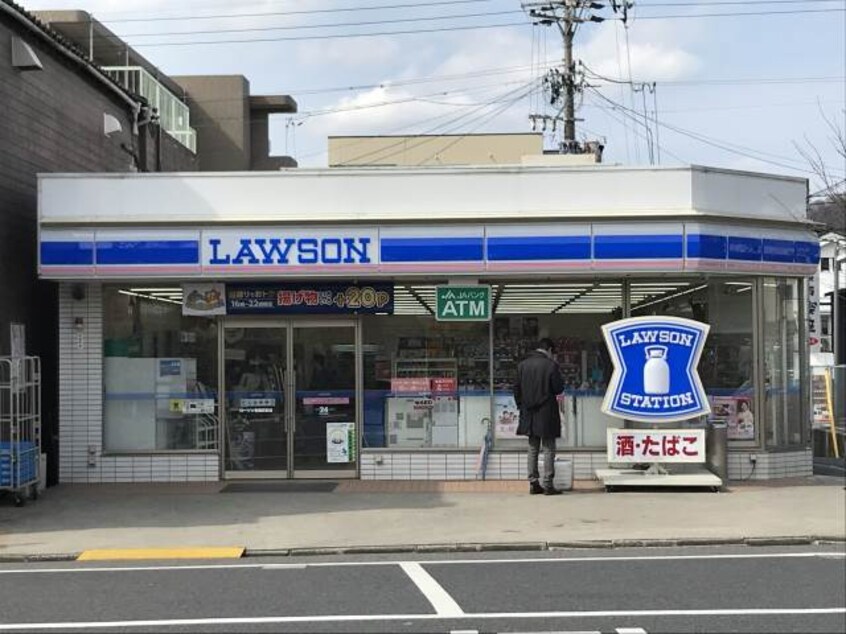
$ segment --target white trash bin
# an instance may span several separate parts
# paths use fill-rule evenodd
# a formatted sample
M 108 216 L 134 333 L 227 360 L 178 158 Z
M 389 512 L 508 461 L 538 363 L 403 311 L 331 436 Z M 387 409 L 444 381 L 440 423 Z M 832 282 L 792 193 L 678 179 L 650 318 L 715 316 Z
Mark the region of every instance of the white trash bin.
M 563 458 L 556 457 L 554 465 L 555 473 L 553 483 L 556 489 L 571 491 L 573 487 L 573 463 L 571 459 L 567 458 Z

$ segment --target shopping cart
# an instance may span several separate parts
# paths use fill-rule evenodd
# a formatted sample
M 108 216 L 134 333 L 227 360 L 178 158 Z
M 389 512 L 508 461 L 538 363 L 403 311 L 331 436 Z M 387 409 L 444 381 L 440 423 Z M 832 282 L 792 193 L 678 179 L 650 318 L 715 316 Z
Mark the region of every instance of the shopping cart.
M 12 493 L 17 506 L 23 505 L 27 498 L 37 499 L 40 476 L 41 434 L 41 382 L 40 359 L 36 357 L 0 357 L 0 492 Z

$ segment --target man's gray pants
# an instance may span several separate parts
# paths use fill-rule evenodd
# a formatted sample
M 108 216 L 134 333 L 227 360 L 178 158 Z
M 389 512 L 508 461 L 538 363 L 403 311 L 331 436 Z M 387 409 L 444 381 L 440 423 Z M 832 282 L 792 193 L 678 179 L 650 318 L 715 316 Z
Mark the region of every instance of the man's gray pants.
M 537 436 L 530 435 L 528 438 L 529 442 L 528 459 L 528 476 L 530 483 L 539 482 L 540 478 L 538 463 L 540 449 L 543 445 L 544 457 L 543 462 L 544 464 L 542 486 L 545 488 L 552 488 L 554 479 L 554 466 L 556 447 L 556 440 L 554 437 L 544 438 Z

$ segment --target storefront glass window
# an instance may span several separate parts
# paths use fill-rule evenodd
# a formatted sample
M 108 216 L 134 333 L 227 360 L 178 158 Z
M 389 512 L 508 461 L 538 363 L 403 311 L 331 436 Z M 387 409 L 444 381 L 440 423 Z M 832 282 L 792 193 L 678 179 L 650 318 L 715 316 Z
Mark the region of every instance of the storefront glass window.
M 363 316 L 364 408 L 363 448 L 436 448 L 479 447 L 484 439 L 490 417 L 490 377 L 489 324 L 485 322 L 439 322 L 431 315 L 400 314 L 391 316 Z
M 803 351 L 800 345 L 800 312 L 801 308 L 798 279 L 764 278 L 763 284 L 764 353 L 766 430 L 766 443 L 771 446 L 797 445 L 802 443 L 802 408 L 801 369 L 803 361 Z
M 708 323 L 711 328 L 704 347 L 698 370 L 711 404 L 712 420 L 726 423 L 729 441 L 755 441 L 757 428 L 755 411 L 753 318 L 754 312 L 754 282 L 747 280 L 699 280 L 681 283 L 633 281 L 631 287 L 632 316 L 655 315 L 677 316 Z
M 217 387 L 217 329 L 213 319 L 182 316 L 181 288 L 149 288 L 107 287 L 104 291 L 104 359 L 103 364 L 104 402 L 104 450 L 111 452 L 138 452 L 218 449 Z
M 558 444 L 563 448 L 588 447 L 597 448 L 606 446 L 606 429 L 619 426 L 619 421 L 602 413 L 601 406 L 612 371 L 612 366 L 602 335 L 601 326 L 622 317 L 622 284 L 611 282 L 577 282 L 556 284 L 504 284 L 498 288 L 498 299 L 494 316 L 494 436 L 497 448 L 525 448 L 525 439 L 515 435 L 520 416 L 512 395 L 517 365 L 536 345 L 539 339 L 547 337 L 555 342 L 555 354 L 565 382 L 565 392 L 558 398 L 561 415 L 562 434 Z

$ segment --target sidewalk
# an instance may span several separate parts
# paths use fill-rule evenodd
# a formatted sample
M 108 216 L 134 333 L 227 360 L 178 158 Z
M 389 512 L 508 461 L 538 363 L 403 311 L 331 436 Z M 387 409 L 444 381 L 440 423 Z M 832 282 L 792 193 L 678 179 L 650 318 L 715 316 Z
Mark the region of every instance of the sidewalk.
M 526 482 L 376 482 L 350 481 L 333 484 L 316 482 L 107 485 L 66 485 L 48 489 L 40 499 L 16 509 L 8 498 L 0 498 L 0 557 L 53 554 L 70 555 L 89 549 L 207 546 L 245 546 L 247 551 L 361 547 L 410 547 L 422 545 L 523 544 L 533 548 L 575 542 L 594 542 L 597 546 L 619 540 L 732 540 L 779 537 L 846 539 L 846 492 L 843 478 L 818 476 L 775 483 L 733 484 L 729 492 L 669 491 L 638 491 L 605 493 L 593 483 L 579 482 L 575 492 L 556 497 L 528 496 Z

